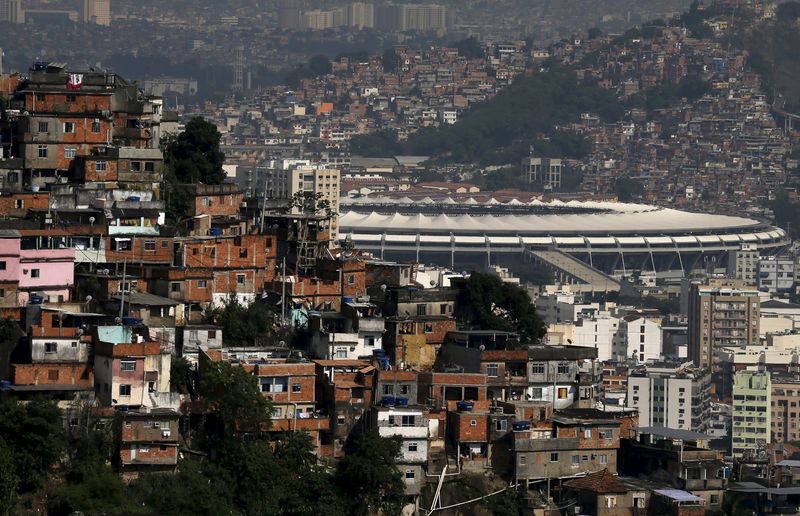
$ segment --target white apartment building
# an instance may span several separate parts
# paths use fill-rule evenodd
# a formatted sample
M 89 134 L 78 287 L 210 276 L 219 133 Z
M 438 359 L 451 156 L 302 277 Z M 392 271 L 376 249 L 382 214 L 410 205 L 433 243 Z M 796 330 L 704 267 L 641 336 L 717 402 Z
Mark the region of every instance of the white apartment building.
M 619 327 L 614 344 L 613 353 L 615 359 L 620 361 L 632 358 L 640 364 L 650 361 L 658 360 L 661 356 L 663 342 L 661 324 L 657 321 L 636 314 L 632 314 L 622 318 L 619 322 Z
M 418 495 L 426 482 L 424 466 L 428 459 L 428 444 L 429 430 L 428 419 L 422 407 L 410 406 L 373 407 L 372 425 L 376 427 L 380 436 L 385 438 L 398 437 L 402 440 L 400 454 L 397 460 L 397 465 L 403 476 L 407 495 Z
M 786 258 L 770 256 L 770 257 L 760 259 L 758 262 L 758 286 L 760 291 L 773 293 L 788 292 L 793 289 L 795 281 L 795 266 L 793 258 Z
M 741 248 L 736 251 L 732 251 L 729 257 L 727 273 L 730 277 L 751 283 L 755 283 L 756 278 L 758 271 L 758 264 L 760 256 L 757 246 L 753 244 L 742 244 Z
M 707 369 L 697 369 L 688 364 L 652 364 L 644 368 L 631 371 L 628 378 L 627 407 L 639 410 L 639 426 L 651 426 L 704 432 L 709 424 L 711 375 Z

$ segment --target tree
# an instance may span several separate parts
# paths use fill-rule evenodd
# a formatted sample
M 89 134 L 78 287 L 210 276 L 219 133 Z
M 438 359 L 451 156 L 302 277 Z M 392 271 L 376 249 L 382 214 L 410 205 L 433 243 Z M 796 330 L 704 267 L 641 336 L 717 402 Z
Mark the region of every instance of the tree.
M 316 55 L 311 57 L 308 63 L 308 68 L 312 75 L 317 76 L 322 76 L 326 75 L 330 73 L 332 69 L 331 61 L 327 56 L 323 55 Z
M 130 489 L 130 495 L 141 507 L 158 514 L 213 516 L 239 513 L 232 499 L 233 493 L 240 488 L 234 485 L 227 471 L 220 467 L 205 461 L 179 460 L 176 475 L 166 475 L 152 474 L 141 477 Z M 240 486 L 246 492 L 248 486 Z
M 12 451 L 2 438 L 0 438 L 0 516 L 11 516 L 14 503 L 19 482 L 16 472 L 13 453 Z
M 454 46 L 458 51 L 459 56 L 469 59 L 478 59 L 484 57 L 484 49 L 480 42 L 473 36 L 459 41 L 454 44 Z
M 222 307 L 210 308 L 204 315 L 205 322 L 223 327 L 223 341 L 226 346 L 253 346 L 269 340 L 275 340 L 279 337 L 278 322 L 274 313 L 268 305 L 259 301 L 255 301 L 247 305 L 242 304 L 235 295 L 231 295 L 224 303 Z
M 615 183 L 615 192 L 620 202 L 629 202 L 641 196 L 644 192 L 642 184 L 638 181 L 624 177 L 618 179 Z
M 171 361 L 170 370 L 170 378 L 171 390 L 183 394 L 189 394 L 194 392 L 194 370 L 190 362 L 183 357 L 173 357 Z
M 396 466 L 396 460 L 400 453 L 401 447 L 400 440 L 396 438 L 389 439 L 381 437 L 376 430 L 372 429 L 358 438 L 355 445 L 355 452 L 346 456 L 340 461 L 337 473 L 337 483 L 342 491 L 348 495 L 353 504 L 353 514 L 365 515 L 377 512 L 386 515 L 400 514 L 404 497 L 404 484 L 401 473 Z
M 168 169 L 167 174 L 173 176 L 177 182 L 186 183 L 199 183 L 214 185 L 222 183 L 226 176 L 222 168 L 225 158 L 224 154 L 220 149 L 221 136 L 214 124 L 200 117 L 194 117 L 186 126 L 185 131 L 165 143 L 165 163 Z
M 399 58 L 397 54 L 393 48 L 388 48 L 383 52 L 381 61 L 384 72 L 389 73 L 394 72 L 397 68 L 399 64 Z
M 780 21 L 784 21 L 795 22 L 800 16 L 800 2 L 794 1 L 788 1 L 778 5 L 776 11 L 776 19 Z
M 17 322 L 10 317 L 5 319 L 0 320 L 0 378 L 10 378 L 10 358 L 11 354 L 19 342 L 22 335 L 22 330 Z
M 602 37 L 603 33 L 601 29 L 597 27 L 593 27 L 588 30 L 587 34 L 587 38 L 590 40 L 598 39 L 598 38 Z
M 242 368 L 225 362 L 214 362 L 209 364 L 208 370 L 204 371 L 198 384 L 198 393 L 205 405 L 206 421 L 205 428 L 209 445 L 214 446 L 221 441 L 237 438 L 244 433 L 259 436 L 270 427 L 271 403 L 261 393 L 257 378 Z
M 43 485 L 48 474 L 62 455 L 66 445 L 61 419 L 62 413 L 55 402 L 41 398 L 37 398 L 24 405 L 14 399 L 0 401 L 0 437 L 6 444 L 12 455 L 20 491 L 30 491 Z
M 527 292 L 520 287 L 502 281 L 496 276 L 476 272 L 472 272 L 459 302 L 458 315 L 468 325 L 482 329 L 515 332 L 519 334 L 520 344 L 524 345 L 535 344 L 546 334 L 546 328 L 536 314 L 535 309 Z

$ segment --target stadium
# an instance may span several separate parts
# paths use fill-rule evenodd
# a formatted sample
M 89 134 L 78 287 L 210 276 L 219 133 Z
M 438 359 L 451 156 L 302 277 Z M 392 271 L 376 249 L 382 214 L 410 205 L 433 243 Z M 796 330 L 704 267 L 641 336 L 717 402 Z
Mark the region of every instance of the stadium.
M 454 266 L 460 263 L 498 264 L 504 255 L 542 255 L 546 251 L 569 255 L 596 269 L 609 273 L 620 270 L 682 271 L 685 275 L 697 268 L 718 268 L 726 265 L 730 252 L 741 248 L 743 244 L 752 244 L 763 254 L 775 254 L 789 244 L 785 231 L 762 221 L 749 218 L 689 212 L 649 205 L 614 202 L 579 201 L 523 202 L 515 199 L 504 204 L 491 198 L 481 204 L 472 197 L 465 200 L 421 198 L 362 197 L 342 201 L 339 222 L 340 238 L 383 259 L 408 260 Z

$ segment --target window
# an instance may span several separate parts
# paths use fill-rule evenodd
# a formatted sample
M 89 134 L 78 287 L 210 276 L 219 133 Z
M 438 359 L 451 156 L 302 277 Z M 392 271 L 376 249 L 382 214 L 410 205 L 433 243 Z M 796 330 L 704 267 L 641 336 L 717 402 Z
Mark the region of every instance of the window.
M 719 495 L 713 494 L 711 495 L 710 496 L 710 504 L 714 505 L 719 504 Z
M 500 419 L 496 420 L 495 425 L 496 431 L 507 431 L 507 427 L 508 421 L 505 419 Z
M 45 353 L 56 353 L 57 351 L 57 343 L 55 342 L 46 342 L 45 345 Z
M 557 373 L 560 374 L 569 374 L 570 370 L 570 365 L 569 363 L 565 363 L 561 362 L 563 363 L 558 363 L 557 368 Z
M 286 392 L 288 383 L 287 378 L 283 377 L 260 377 L 261 389 L 262 392 Z
M 153 172 L 155 171 L 155 167 L 153 162 L 145 162 L 144 165 L 144 170 L 147 172 Z
M 131 161 L 130 166 L 131 164 L 131 171 L 136 172 L 142 171 L 141 170 L 141 162 L 137 161 Z
M 346 359 L 348 355 L 348 351 L 347 348 L 342 347 L 338 347 L 335 351 L 335 355 L 334 357 L 338 359 Z
M 68 147 L 64 149 L 64 156 L 66 159 L 70 159 L 75 158 L 77 150 L 77 149 L 72 147 Z
M 207 288 L 207 280 L 198 280 L 197 283 L 197 287 L 200 288 L 204 289 Z
M 96 172 L 103 172 L 107 171 L 107 162 L 105 161 L 95 161 L 95 168 Z
M 139 452 L 144 453 L 149 453 L 149 446 L 140 446 L 139 451 Z
M 41 102 L 45 101 L 46 97 L 45 94 L 41 93 L 36 93 L 35 98 L 36 100 Z
M 562 387 L 558 389 L 558 399 L 566 399 L 568 396 L 568 388 Z
M 144 250 L 147 251 L 152 251 L 152 252 L 156 251 L 156 241 L 152 240 L 148 240 L 144 242 Z
M 282 409 L 279 407 L 277 407 L 273 409 L 273 417 L 280 418 L 282 414 Z
M 414 479 L 415 477 L 415 473 L 413 469 L 406 469 L 405 472 L 405 478 L 408 479 Z
M 608 508 L 615 508 L 617 505 L 617 501 L 616 496 L 606 496 L 605 499 L 605 507 Z
M 447 304 L 441 304 L 440 307 L 440 315 L 446 315 L 447 313 Z
M 47 133 L 49 129 L 49 125 L 48 122 L 38 122 L 38 132 L 41 133 Z
M 179 282 L 172 282 L 170 288 L 171 288 L 171 292 L 180 292 L 181 288 L 181 283 Z
M 534 374 L 545 374 L 545 364 L 540 362 L 536 363 L 532 363 L 531 366 L 531 373 Z
M 519 465 L 523 466 L 526 465 L 526 456 L 524 455 L 520 455 L 519 458 Z
M 301 384 L 297 383 L 293 383 L 292 386 L 292 392 L 295 393 L 300 393 L 301 391 Z
M 40 276 L 40 269 L 31 269 L 31 277 L 34 278 L 39 278 Z
M 423 304 L 417 304 L 416 309 L 416 315 L 419 316 L 425 316 L 427 311 L 427 305 Z
M 47 158 L 48 154 L 48 149 L 47 145 L 38 145 L 38 158 Z
M 136 369 L 136 362 L 134 361 L 121 361 L 120 366 L 120 370 L 123 371 L 135 371 Z
M 592 437 L 592 429 L 588 428 L 586 429 L 584 429 L 584 438 L 587 439 L 591 439 Z
M 409 442 L 407 448 L 409 453 L 410 452 L 417 452 L 418 450 L 418 443 L 416 442 Z
M 550 457 L 550 462 L 558 462 L 559 458 L 559 454 L 556 452 L 551 452 Z
M 167 240 L 162 240 L 161 243 L 161 247 L 163 248 L 167 248 L 169 244 L 169 241 Z
M 473 419 L 471 420 L 470 421 L 470 426 L 472 427 L 476 427 L 477 425 L 477 420 Z
M 48 370 L 48 380 L 53 381 L 57 381 L 59 378 L 59 371 L 58 369 Z
M 414 415 L 405 415 L 401 416 L 401 426 L 406 427 L 411 427 L 415 426 L 416 419 Z
M 73 94 L 67 94 L 65 98 L 65 99 L 67 103 L 71 103 L 76 102 L 77 98 L 77 96 Z
M 355 275 L 353 274 L 349 274 L 347 278 L 347 284 L 350 285 L 354 285 L 355 283 Z
M 126 397 L 131 395 L 131 385 L 129 384 L 124 384 L 119 386 L 119 395 L 122 396 L 126 396 Z
M 0 270 L 6 270 L 7 264 L 6 266 L 6 261 L 0 261 Z
M 601 454 L 599 457 L 599 461 L 601 465 L 603 465 L 607 464 L 607 460 L 608 458 L 606 454 Z
M 63 127 L 64 134 L 65 133 L 75 133 L 75 123 L 73 122 L 64 122 Z
M 573 455 L 571 458 L 571 464 L 574 466 L 576 466 L 580 464 L 580 456 L 578 455 Z
M 217 337 L 216 333 L 217 334 L 216 330 L 208 330 L 207 338 L 210 340 L 215 340 Z
M 237 274 L 236 278 L 237 284 L 242 285 L 245 283 L 246 276 L 243 274 Z
M 101 125 L 99 120 L 95 120 L 92 122 L 91 129 L 92 133 L 98 134 L 101 130 Z
M 487 364 L 486 371 L 487 376 L 490 377 L 498 377 L 498 364 Z

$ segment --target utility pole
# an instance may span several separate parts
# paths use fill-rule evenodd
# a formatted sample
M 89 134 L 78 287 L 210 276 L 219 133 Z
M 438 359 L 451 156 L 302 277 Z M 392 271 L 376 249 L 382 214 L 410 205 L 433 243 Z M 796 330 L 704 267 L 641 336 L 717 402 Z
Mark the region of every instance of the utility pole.
M 282 262 L 282 296 L 281 300 L 282 308 L 282 316 L 281 323 L 284 327 L 286 324 L 286 298 L 285 300 L 286 292 L 286 280 L 285 276 L 286 270 L 286 259 L 284 255 Z
M 125 284 L 126 278 L 126 274 L 127 258 L 125 256 L 124 260 L 122 281 L 121 283 L 120 309 L 119 315 L 120 321 L 121 326 L 122 324 L 122 319 L 124 311 Z

